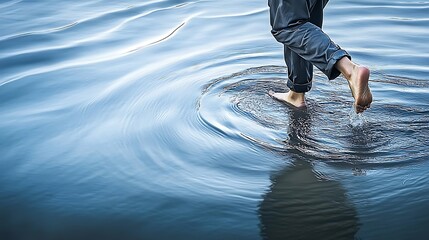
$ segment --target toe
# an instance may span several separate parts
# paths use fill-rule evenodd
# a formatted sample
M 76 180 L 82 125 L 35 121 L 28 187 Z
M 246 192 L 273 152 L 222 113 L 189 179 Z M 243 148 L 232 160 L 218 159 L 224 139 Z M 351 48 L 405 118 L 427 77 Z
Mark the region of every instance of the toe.
M 357 113 L 362 113 L 365 109 L 365 108 L 359 105 L 358 106 L 357 104 L 355 108 Z

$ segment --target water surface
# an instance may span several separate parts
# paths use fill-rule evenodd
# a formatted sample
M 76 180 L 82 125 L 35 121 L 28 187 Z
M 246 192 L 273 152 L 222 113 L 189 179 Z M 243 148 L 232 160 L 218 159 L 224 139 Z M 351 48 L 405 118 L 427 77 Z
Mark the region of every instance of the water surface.
M 429 33 L 429 2 L 396 0 L 331 1 L 326 8 L 324 30 L 358 62 L 369 66 L 372 71 L 370 86 L 375 97 L 370 110 L 358 119 L 351 112 L 352 100 L 345 79 L 329 81 L 319 71 L 315 72 L 313 90 L 307 95 L 309 106 L 305 111 L 292 110 L 267 96 L 269 90 L 285 90 L 287 77 L 282 48 L 271 36 L 266 1 L 190 1 L 166 0 L 117 2 L 92 0 L 83 2 L 8 0 L 0 3 L 0 225 L 0 239 L 320 239 L 424 239 L 429 233 L 429 160 Z

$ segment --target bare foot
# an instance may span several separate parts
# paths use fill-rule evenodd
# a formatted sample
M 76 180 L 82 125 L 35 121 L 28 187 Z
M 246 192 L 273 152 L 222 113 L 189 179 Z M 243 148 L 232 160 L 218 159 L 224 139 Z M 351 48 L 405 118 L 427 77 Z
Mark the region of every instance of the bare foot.
M 355 98 L 355 104 L 354 102 L 355 109 L 357 113 L 361 113 L 371 106 L 372 98 L 372 94 L 369 88 L 368 84 L 370 72 L 366 67 L 356 66 L 353 69 L 353 70 L 348 80 L 350 89 L 351 89 L 353 97 Z
M 284 93 L 277 93 L 271 90 L 270 90 L 268 94 L 274 99 L 297 108 L 302 108 L 306 107 L 305 99 L 304 97 L 304 93 L 298 93 L 291 91 Z

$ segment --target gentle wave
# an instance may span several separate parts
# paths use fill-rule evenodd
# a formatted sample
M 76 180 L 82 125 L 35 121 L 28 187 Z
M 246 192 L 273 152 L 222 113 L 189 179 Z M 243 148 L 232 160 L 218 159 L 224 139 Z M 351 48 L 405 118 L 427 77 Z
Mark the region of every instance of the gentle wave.
M 203 112 L 201 117 L 213 131 L 219 131 L 226 137 L 230 136 L 224 132 L 225 127 L 220 127 L 217 117 L 212 115 L 208 118 L 203 116 L 207 112 L 219 112 L 214 105 L 209 105 L 208 109 L 201 109 L 207 102 L 211 102 L 213 98 L 225 101 L 231 101 L 231 110 L 234 114 L 229 121 L 222 120 L 222 122 L 235 121 L 234 118 L 248 118 L 260 127 L 240 129 L 239 125 L 233 125 L 239 129 L 225 128 L 231 131 L 236 131 L 244 138 L 265 149 L 283 154 L 293 153 L 297 151 L 310 159 L 336 162 L 342 161 L 354 164 L 377 164 L 411 162 L 418 159 L 425 159 L 429 156 L 424 149 L 426 140 L 413 141 L 421 136 L 422 132 L 428 130 L 422 126 L 429 124 L 428 112 L 418 107 L 407 107 L 406 114 L 401 111 L 405 107 L 386 104 L 376 108 L 374 115 L 369 113 L 365 120 L 358 126 L 347 126 L 348 108 L 340 109 L 351 101 L 338 102 L 339 98 L 329 98 L 328 83 L 317 93 L 324 101 L 309 98 L 309 108 L 304 111 L 289 109 L 280 109 L 275 105 L 281 105 L 268 97 L 267 93 L 269 89 L 284 90 L 286 79 L 277 77 L 279 73 L 284 73 L 284 67 L 269 66 L 248 69 L 228 76 L 213 80 L 203 89 L 202 96 L 197 105 L 197 110 Z M 428 87 L 427 81 L 391 76 L 387 79 L 373 81 L 378 84 L 390 84 L 410 87 Z M 398 149 L 405 149 L 414 148 L 417 154 L 411 160 L 406 152 L 401 153 L 389 151 L 393 148 Z M 390 140 L 400 137 L 403 130 L 411 132 L 416 136 L 401 136 L 405 138 L 398 142 Z M 414 125 L 403 121 L 402 114 L 413 120 Z M 334 129 L 327 129 L 325 123 L 338 126 Z M 337 93 L 340 98 L 349 94 L 346 88 L 344 93 Z M 316 74 L 315 81 L 327 81 L 317 77 L 321 75 Z M 374 78 L 381 78 L 381 74 L 374 72 Z M 276 112 L 286 110 L 289 116 Z M 269 139 L 274 133 L 277 138 Z M 380 119 L 374 116 L 385 116 Z M 287 128 L 288 135 L 284 135 Z M 330 106 L 324 106 L 326 102 Z M 423 115 L 424 119 L 418 119 Z M 342 117 L 343 123 L 339 122 Z
M 331 1 L 326 9 L 324 30 L 353 56 L 353 61 L 368 65 L 372 72 L 370 84 L 374 97 L 372 108 L 363 115 L 351 113 L 353 100 L 344 77 L 330 82 L 320 71 L 314 71 L 314 87 L 307 95 L 308 109 L 302 110 L 292 109 L 268 96 L 268 90 L 286 91 L 287 69 L 284 65 L 283 48 L 271 35 L 266 1 L 193 1 L 181 0 L 106 2 L 97 0 L 80 3 L 37 1 L 8 1 L 0 4 L 3 13 L 0 25 L 0 146 L 2 174 L 0 178 L 0 233 L 5 229 L 18 238 L 31 238 L 42 232 L 47 239 L 58 239 L 67 236 L 74 239 L 83 239 L 78 232 L 107 233 L 100 238 L 170 239 L 219 238 L 219 231 L 225 239 L 257 239 L 312 238 L 319 229 L 334 229 L 320 234 L 322 239 L 420 238 L 425 235 L 428 180 L 425 171 L 428 167 L 429 118 L 428 37 L 426 33 L 429 3 L 413 1 Z M 380 229 L 374 222 L 384 223 Z M 23 232 L 20 226 L 30 226 Z

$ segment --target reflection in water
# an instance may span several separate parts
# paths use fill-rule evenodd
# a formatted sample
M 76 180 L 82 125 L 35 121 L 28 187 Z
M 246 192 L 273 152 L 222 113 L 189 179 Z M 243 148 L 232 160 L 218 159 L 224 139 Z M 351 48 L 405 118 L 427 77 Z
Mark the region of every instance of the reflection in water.
M 287 76 L 281 45 L 276 44 L 269 31 L 268 8 L 265 1 L 166 0 L 136 1 L 54 1 L 2 0 L 0 4 L 2 16 L 0 22 L 0 240 L 44 239 L 256 239 L 261 231 L 257 226 L 262 219 L 265 237 L 298 235 L 300 239 L 315 234 L 328 238 L 328 231 L 335 225 L 336 233 L 331 236 L 352 236 L 358 225 L 362 239 L 425 239 L 428 234 L 429 179 L 426 174 L 429 167 L 429 67 L 428 2 L 396 0 L 331 1 L 326 20 L 326 30 L 359 61 L 371 66 L 374 104 L 366 114 L 368 123 L 363 131 L 350 129 L 348 115 L 352 101 L 346 80 L 327 81 L 320 71 L 315 71 L 314 88 L 308 96 L 310 113 L 292 112 L 290 117 L 284 105 L 275 103 L 266 93 L 270 90 L 284 91 Z M 328 169 L 320 171 L 341 182 L 322 180 L 318 171 L 323 162 Z M 272 170 L 291 162 L 296 164 L 272 177 Z M 270 176 L 274 182 L 261 207 L 261 218 L 257 215 L 261 198 L 271 184 Z M 359 226 L 352 207 L 344 196 L 345 191 L 359 212 Z M 356 168 L 355 174 L 367 174 L 358 181 L 350 173 L 350 168 Z
M 260 206 L 259 213 L 261 224 L 261 234 L 263 238 L 268 239 L 353 239 L 359 227 L 357 215 L 355 208 L 347 199 L 345 190 L 340 183 L 327 178 L 313 169 L 311 161 L 315 159 L 301 151 L 307 134 L 311 131 L 311 114 L 307 111 L 290 111 L 290 114 L 287 143 L 294 161 L 294 165 L 283 170 L 273 175 L 271 179 L 272 183 L 270 190 L 266 193 Z

